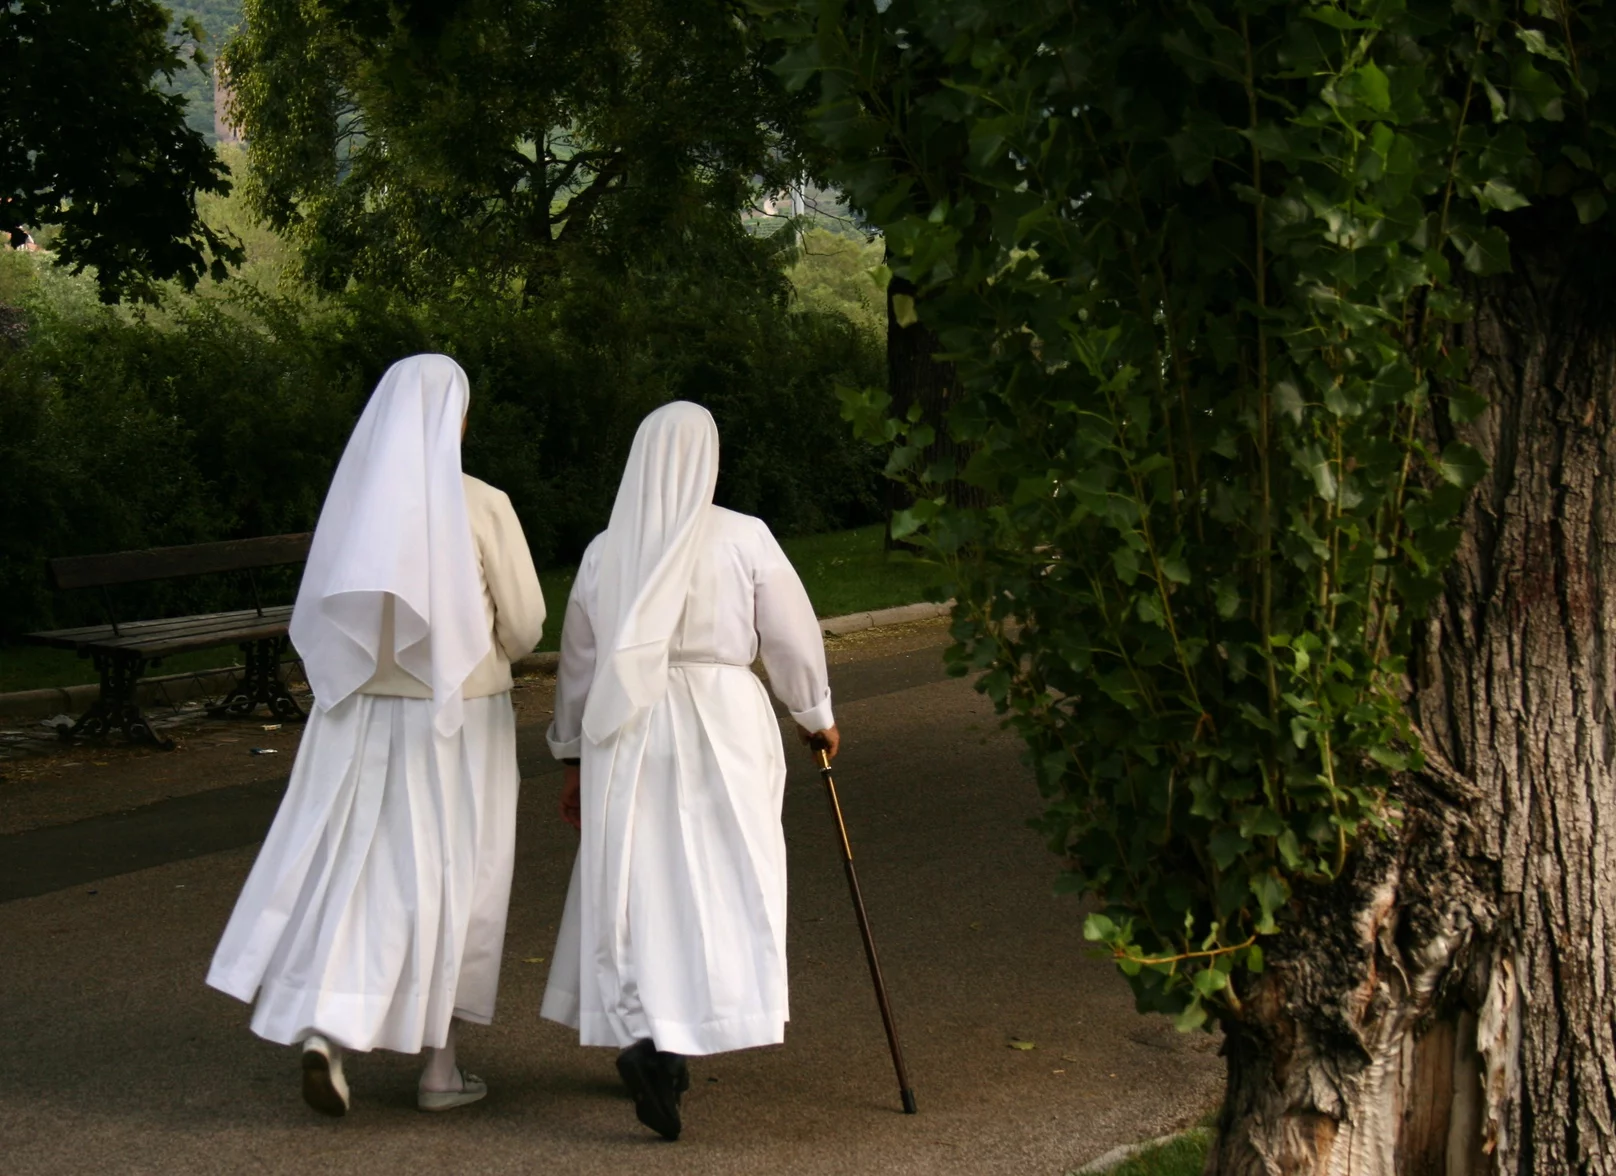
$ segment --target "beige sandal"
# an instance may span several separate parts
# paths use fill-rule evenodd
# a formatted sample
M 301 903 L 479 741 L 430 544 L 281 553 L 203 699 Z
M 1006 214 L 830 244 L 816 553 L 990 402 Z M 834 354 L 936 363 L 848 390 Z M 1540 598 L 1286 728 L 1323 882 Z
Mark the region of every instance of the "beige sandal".
M 432 1112 L 450 1110 L 476 1102 L 484 1098 L 488 1092 L 487 1084 L 475 1075 L 467 1074 L 457 1068 L 456 1073 L 461 1082 L 461 1089 L 453 1091 L 434 1091 L 418 1086 L 418 1109 Z

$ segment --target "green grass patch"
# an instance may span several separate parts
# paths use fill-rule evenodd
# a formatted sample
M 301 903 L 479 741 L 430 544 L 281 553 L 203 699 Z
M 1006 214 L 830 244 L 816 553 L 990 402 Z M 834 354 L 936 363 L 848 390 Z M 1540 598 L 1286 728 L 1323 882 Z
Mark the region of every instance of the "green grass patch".
M 782 545 L 802 579 L 818 616 L 831 617 L 913 603 L 929 599 L 942 576 L 937 566 L 906 553 L 884 551 L 884 527 L 878 524 L 858 529 L 782 540 Z M 94 683 L 99 679 L 92 662 L 69 651 L 23 645 L 0 647 L 0 692 Z M 540 650 L 556 650 L 575 569 L 561 566 L 540 573 L 548 614 Z M 170 657 L 147 671 L 153 676 L 219 668 L 240 663 L 238 648 L 231 646 Z
M 877 524 L 853 530 L 785 539 L 781 544 L 803 581 L 818 617 L 831 617 L 930 600 L 943 577 L 940 567 L 903 551 L 884 551 L 884 525 Z
M 1197 1127 L 1162 1144 L 1137 1153 L 1107 1172 L 1104 1176 L 1200 1176 L 1211 1142 L 1211 1130 Z

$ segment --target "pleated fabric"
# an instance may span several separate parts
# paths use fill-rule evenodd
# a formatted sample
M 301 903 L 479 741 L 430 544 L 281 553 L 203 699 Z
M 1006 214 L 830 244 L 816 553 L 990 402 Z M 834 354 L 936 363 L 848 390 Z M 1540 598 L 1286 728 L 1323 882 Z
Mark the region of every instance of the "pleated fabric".
M 786 772 L 778 725 L 762 684 L 746 665 L 675 663 L 661 702 L 617 733 L 608 751 L 583 757 L 582 826 L 603 831 L 600 856 L 580 853 L 569 890 L 541 1015 L 580 1030 L 580 1044 L 625 1047 L 648 1036 L 662 1049 L 692 1056 L 781 1043 L 789 1016 L 785 945 L 786 849 L 780 819 Z
M 357 694 L 310 716 L 286 795 L 216 952 L 207 983 L 246 1002 L 257 998 L 251 1028 L 267 1040 L 289 1045 L 317 1032 L 352 1050 L 387 1049 L 407 1053 L 444 1046 L 452 1017 L 488 1024 L 494 1012 L 512 874 L 519 775 L 515 755 L 515 723 L 508 693 L 464 701 L 464 725 L 450 736 L 435 729 L 433 700 Z

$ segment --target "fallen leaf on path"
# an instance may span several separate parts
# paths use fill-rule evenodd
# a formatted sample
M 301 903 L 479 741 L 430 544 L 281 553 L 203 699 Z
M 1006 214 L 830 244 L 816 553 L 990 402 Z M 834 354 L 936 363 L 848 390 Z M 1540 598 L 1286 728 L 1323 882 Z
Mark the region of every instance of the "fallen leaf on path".
M 1008 1047 L 1016 1050 L 1029 1051 L 1036 1048 L 1035 1043 L 1031 1041 L 1013 1038 L 1007 1042 Z
M 544 962 L 545 957 L 532 957 L 528 958 L 524 958 L 522 962 L 530 964 Z

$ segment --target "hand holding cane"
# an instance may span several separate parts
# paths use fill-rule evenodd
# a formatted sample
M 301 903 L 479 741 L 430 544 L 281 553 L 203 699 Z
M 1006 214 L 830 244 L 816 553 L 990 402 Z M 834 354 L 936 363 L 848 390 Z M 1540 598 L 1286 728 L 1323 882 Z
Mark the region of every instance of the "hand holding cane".
M 827 741 L 816 733 L 808 738 L 809 745 L 815 753 L 837 830 L 846 875 L 900 1089 L 901 1100 L 905 1113 L 914 1114 L 917 1110 L 914 1093 L 909 1081 L 896 1027 L 854 865 L 852 852 L 831 768 Z

